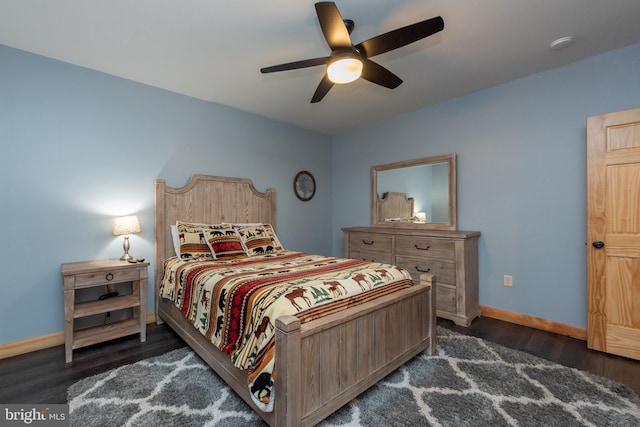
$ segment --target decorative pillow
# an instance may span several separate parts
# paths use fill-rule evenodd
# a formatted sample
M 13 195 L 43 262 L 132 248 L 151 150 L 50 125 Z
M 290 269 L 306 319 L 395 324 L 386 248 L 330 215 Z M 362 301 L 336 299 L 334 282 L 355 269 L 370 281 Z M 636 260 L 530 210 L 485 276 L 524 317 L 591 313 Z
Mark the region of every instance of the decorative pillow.
M 198 232 L 184 232 L 178 231 L 178 235 L 179 249 L 177 255 L 182 259 L 215 259 L 215 255 L 210 248 L 205 237 L 204 229 L 202 229 Z
M 284 250 L 283 246 L 279 240 L 272 225 L 268 223 L 234 223 L 233 226 L 236 229 L 247 227 L 255 227 L 260 226 L 264 228 L 267 232 L 268 236 L 273 239 L 273 251 L 277 251 Z
M 274 240 L 263 225 L 248 225 L 250 226 L 236 227 L 236 228 L 247 250 L 247 254 L 250 256 L 255 255 L 259 255 L 276 251 Z
M 210 224 L 187 222 L 178 220 L 175 225 L 171 225 L 170 228 L 174 249 L 176 256 L 187 259 L 190 258 L 191 253 L 195 258 L 199 254 L 206 256 L 205 252 L 209 252 L 210 258 L 215 258 L 215 256 L 210 250 L 206 244 L 207 248 L 195 248 L 193 245 L 195 244 L 196 238 L 199 239 L 202 229 L 221 229 L 228 228 L 228 225 L 222 224 Z M 197 233 L 198 236 L 188 236 L 190 240 L 188 244 L 189 246 L 183 250 L 181 250 L 181 240 L 184 240 L 187 236 L 183 233 Z
M 269 235 L 273 240 L 275 246 L 275 250 L 284 250 L 284 248 L 278 238 L 272 225 L 267 223 L 263 225 Z
M 171 225 L 170 228 L 172 238 L 173 248 L 174 246 L 175 255 L 179 257 L 180 255 L 180 245 L 177 225 Z
M 246 256 L 247 254 L 245 246 L 244 246 L 241 238 L 236 229 L 230 227 L 222 229 L 202 229 L 206 237 L 206 241 L 211 251 L 217 259 L 221 258 L 239 256 Z
M 178 220 L 176 224 L 178 231 L 183 232 L 199 232 L 203 229 L 224 229 L 228 228 L 228 224 L 210 224 L 200 223 L 186 222 Z

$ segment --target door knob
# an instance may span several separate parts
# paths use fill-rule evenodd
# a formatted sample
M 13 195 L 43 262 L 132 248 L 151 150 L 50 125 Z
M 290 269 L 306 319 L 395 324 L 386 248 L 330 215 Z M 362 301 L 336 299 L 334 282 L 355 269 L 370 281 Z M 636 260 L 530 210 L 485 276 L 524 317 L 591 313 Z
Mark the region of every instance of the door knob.
M 599 249 L 603 248 L 605 246 L 604 242 L 597 240 L 592 243 L 592 245 L 593 247 Z

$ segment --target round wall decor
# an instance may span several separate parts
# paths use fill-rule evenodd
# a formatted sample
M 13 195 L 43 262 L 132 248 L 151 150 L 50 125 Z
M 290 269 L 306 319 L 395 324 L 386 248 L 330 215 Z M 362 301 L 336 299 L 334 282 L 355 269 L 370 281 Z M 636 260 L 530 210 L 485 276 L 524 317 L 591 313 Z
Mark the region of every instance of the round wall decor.
M 314 196 L 316 188 L 315 180 L 313 176 L 310 172 L 306 171 L 301 171 L 296 174 L 293 182 L 293 186 L 294 192 L 298 198 L 302 201 L 309 201 Z

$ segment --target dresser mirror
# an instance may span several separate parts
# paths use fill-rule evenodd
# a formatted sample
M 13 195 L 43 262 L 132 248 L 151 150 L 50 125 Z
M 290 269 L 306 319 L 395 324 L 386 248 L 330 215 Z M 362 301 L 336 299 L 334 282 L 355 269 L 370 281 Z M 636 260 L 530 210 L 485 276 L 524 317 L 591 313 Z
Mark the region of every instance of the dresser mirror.
M 447 154 L 374 166 L 371 169 L 371 212 L 372 226 L 378 226 L 431 229 L 442 230 L 457 230 L 456 206 L 456 153 Z

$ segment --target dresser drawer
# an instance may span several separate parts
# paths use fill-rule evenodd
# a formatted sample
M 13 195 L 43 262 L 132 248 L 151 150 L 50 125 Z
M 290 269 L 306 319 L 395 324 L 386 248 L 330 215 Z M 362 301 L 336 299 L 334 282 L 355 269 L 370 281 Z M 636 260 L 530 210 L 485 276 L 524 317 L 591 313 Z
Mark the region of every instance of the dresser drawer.
M 443 312 L 454 313 L 457 311 L 456 302 L 456 288 L 444 285 L 436 285 L 436 309 Z
M 455 260 L 455 243 L 452 241 L 446 241 L 435 239 L 412 237 L 406 237 L 398 236 L 396 239 L 396 253 L 400 254 L 423 257 L 430 257 Z
M 350 250 L 350 258 L 354 259 L 361 260 L 391 264 L 392 262 L 392 257 L 390 252 L 376 252 L 356 251 Z
M 392 247 L 392 238 L 393 237 L 379 234 L 357 233 L 349 233 L 349 244 L 350 252 L 380 252 L 391 253 Z M 352 256 L 350 257 L 354 258 L 356 257 Z
M 136 268 L 131 269 L 117 270 L 95 272 L 91 273 L 83 273 L 75 275 L 75 286 L 76 288 L 101 284 L 118 283 L 139 280 L 140 278 L 140 269 Z
M 456 265 L 454 261 L 449 261 L 432 258 L 424 258 L 408 257 L 397 255 L 395 259 L 395 264 L 408 270 L 415 282 L 419 282 L 420 276 L 422 274 L 427 273 L 435 275 L 436 283 L 444 283 L 452 285 L 456 285 Z

